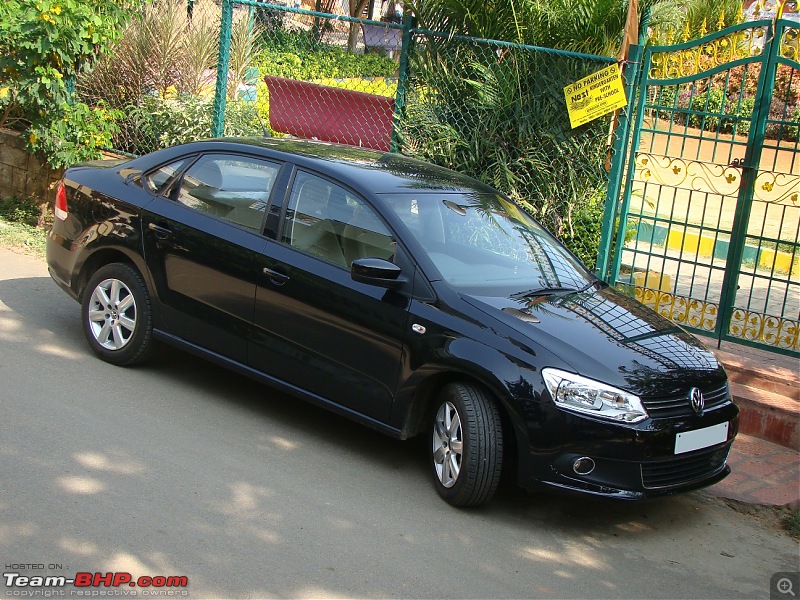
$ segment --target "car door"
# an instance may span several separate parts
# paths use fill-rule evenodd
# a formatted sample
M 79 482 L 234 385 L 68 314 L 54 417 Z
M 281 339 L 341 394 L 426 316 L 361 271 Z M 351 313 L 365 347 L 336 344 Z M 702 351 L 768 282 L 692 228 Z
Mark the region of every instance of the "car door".
M 260 260 L 250 361 L 253 366 L 325 401 L 332 402 L 382 422 L 388 422 L 401 359 L 409 299 L 400 293 L 356 282 L 351 279 L 349 265 L 357 258 L 369 255 L 391 260 L 396 252 L 395 238 L 373 208 L 360 197 L 329 180 L 311 173 L 298 171 L 293 181 L 279 240 L 269 242 Z
M 218 153 L 210 153 L 175 162 L 145 176 L 145 183 L 152 187 L 162 186 L 163 190 L 146 208 L 143 218 L 144 250 L 156 290 L 160 320 L 158 328 L 193 344 L 245 363 L 253 315 L 253 308 L 259 263 L 266 243 L 262 231 L 270 195 L 281 167 L 279 163 L 248 156 Z M 182 175 L 183 161 L 192 162 Z

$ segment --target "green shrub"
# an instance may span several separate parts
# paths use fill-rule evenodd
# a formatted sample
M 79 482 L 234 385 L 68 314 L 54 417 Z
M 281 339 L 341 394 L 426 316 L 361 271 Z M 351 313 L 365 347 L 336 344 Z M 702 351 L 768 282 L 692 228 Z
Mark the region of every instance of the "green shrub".
M 79 102 L 62 104 L 57 114 L 49 121 L 37 122 L 30 127 L 29 146 L 32 150 L 41 152 L 48 157 L 49 164 L 56 168 L 64 167 L 77 162 L 100 158 L 102 149 L 111 147 L 113 137 L 120 129 L 116 121 L 122 117 L 122 112 L 117 110 L 106 110 L 104 103 L 93 107 Z
M 0 199 L 0 243 L 3 247 L 12 248 L 34 255 L 44 256 L 46 247 L 46 232 L 51 226 L 53 217 L 52 206 L 48 200 L 42 201 L 41 199 L 12 197 L 7 199 Z
M 21 198 L 14 197 L 7 199 L 0 199 L 0 218 L 6 221 L 31 227 L 35 227 L 42 224 L 42 207 L 35 199 L 31 198 L 19 199 Z
M 800 538 L 800 509 L 794 509 L 782 516 L 782 522 L 785 529 L 795 538 Z
M 55 134 L 49 122 L 62 120 L 56 129 L 65 132 L 76 155 L 100 155 L 92 145 L 80 149 L 76 147 L 95 141 L 94 135 L 104 135 L 104 129 L 96 118 L 87 129 L 93 130 L 89 136 L 76 114 L 85 110 L 80 107 L 68 109 L 71 98 L 70 83 L 77 74 L 90 70 L 97 57 L 108 52 L 112 42 L 117 39 L 135 1 L 108 2 L 104 0 L 7 0 L 0 4 L 0 126 L 13 126 L 22 131 L 33 129 L 37 133 L 28 138 L 34 140 L 48 139 L 48 132 Z M 57 155 L 47 157 L 53 166 L 59 166 L 65 160 L 64 147 L 42 142 L 36 149 L 48 152 L 52 149 Z M 72 132 L 73 126 L 81 129 Z
M 583 201 L 571 206 L 566 219 L 566 225 L 561 235 L 561 241 L 589 267 L 594 267 L 597 257 L 597 252 L 599 248 L 604 210 L 605 189 L 598 189 Z
M 125 146 L 124 151 L 133 154 L 141 154 L 151 148 L 162 148 L 209 137 L 213 118 L 213 99 L 186 94 L 172 99 L 165 99 L 158 96 L 151 96 L 142 99 L 141 104 L 129 107 L 125 118 L 121 123 L 124 130 L 119 140 L 115 140 L 115 147 Z M 227 104 L 224 136 L 256 135 L 263 133 L 263 128 L 255 102 L 233 101 Z
M 653 104 L 657 107 L 656 110 L 661 109 L 667 109 L 667 111 L 659 114 L 659 116 L 669 118 L 672 109 L 676 108 L 677 86 L 661 86 L 656 89 L 656 91 Z
M 693 112 L 689 117 L 689 124 L 690 126 L 716 132 L 720 126 L 720 117 L 726 102 L 725 92 L 720 89 L 711 88 L 701 93 L 697 94 L 692 98 L 690 107 Z
M 793 109 L 790 118 L 790 124 L 787 128 L 787 139 L 796 140 L 800 139 L 800 107 Z
M 374 77 L 393 77 L 397 71 L 397 63 L 389 58 L 375 54 L 359 54 L 351 53 L 342 48 L 317 41 L 308 33 L 279 30 L 270 34 L 262 43 L 261 49 L 254 58 L 253 63 L 258 68 L 261 75 L 271 75 L 307 81 L 317 79 L 331 78 L 336 79 Z
M 722 122 L 722 131 L 728 133 L 735 133 L 739 135 L 748 135 L 750 130 L 755 102 L 754 97 L 744 97 L 726 101 L 725 112 L 729 115 L 733 115 L 733 118 L 725 118 Z
M 403 152 L 469 174 L 498 189 L 519 203 L 590 265 L 594 265 L 599 241 L 592 219 L 598 232 L 602 215 L 602 200 L 588 203 L 607 182 L 603 168 L 608 127 L 608 119 L 599 119 L 575 129 L 570 128 L 563 96 L 563 87 L 597 69 L 596 65 L 570 58 L 512 50 L 505 53 L 500 63 L 493 48 L 472 47 L 448 41 L 440 46 L 431 43 L 412 59 L 413 73 L 404 117 L 399 124 Z

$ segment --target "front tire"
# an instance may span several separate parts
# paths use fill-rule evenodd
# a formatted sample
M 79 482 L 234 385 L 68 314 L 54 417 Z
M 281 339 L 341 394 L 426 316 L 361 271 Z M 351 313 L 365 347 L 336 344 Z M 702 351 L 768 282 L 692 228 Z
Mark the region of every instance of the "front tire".
M 84 334 L 92 350 L 102 359 L 115 365 L 126 366 L 144 361 L 150 354 L 153 348 L 151 306 L 149 294 L 141 275 L 129 265 L 121 263 L 113 263 L 100 268 L 89 280 L 82 298 L 82 318 Z
M 436 402 L 431 425 L 431 451 L 430 456 L 434 486 L 441 497 L 451 505 L 463 507 L 479 505 L 488 501 L 494 494 L 499 484 L 503 460 L 503 433 L 499 412 L 491 397 L 482 389 L 468 384 L 454 383 L 443 388 Z

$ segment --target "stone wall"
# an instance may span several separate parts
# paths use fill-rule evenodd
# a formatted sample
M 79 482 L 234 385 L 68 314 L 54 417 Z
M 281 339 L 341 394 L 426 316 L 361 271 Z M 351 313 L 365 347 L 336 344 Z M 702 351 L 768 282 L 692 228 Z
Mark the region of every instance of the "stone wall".
M 38 202 L 45 202 L 51 199 L 53 186 L 62 176 L 63 170 L 53 170 L 46 162 L 31 154 L 26 149 L 26 141 L 23 134 L 7 130 L 0 129 L 0 200 L 13 197 L 20 198 L 34 198 Z

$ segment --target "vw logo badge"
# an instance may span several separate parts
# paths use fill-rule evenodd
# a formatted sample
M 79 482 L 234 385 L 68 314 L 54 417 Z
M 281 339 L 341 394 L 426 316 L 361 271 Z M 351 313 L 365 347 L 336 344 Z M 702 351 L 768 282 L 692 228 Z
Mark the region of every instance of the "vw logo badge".
M 699 416 L 703 415 L 705 401 L 701 391 L 697 388 L 691 388 L 689 395 L 691 406 L 694 412 Z

